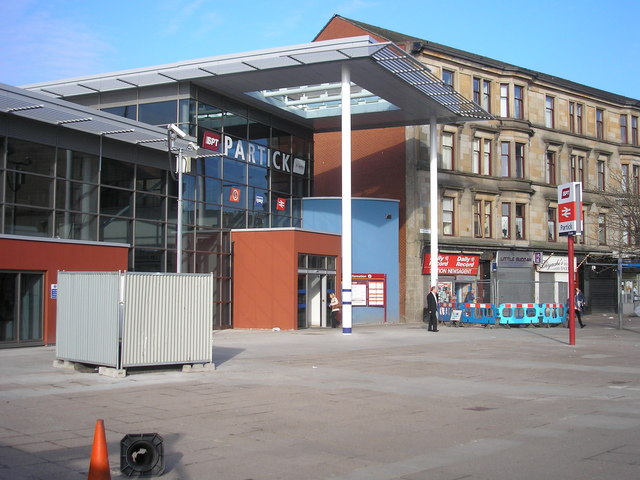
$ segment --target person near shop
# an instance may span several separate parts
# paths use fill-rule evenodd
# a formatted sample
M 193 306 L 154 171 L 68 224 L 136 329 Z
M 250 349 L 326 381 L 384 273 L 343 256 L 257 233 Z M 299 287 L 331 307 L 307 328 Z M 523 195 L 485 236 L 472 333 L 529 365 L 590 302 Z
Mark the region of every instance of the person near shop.
M 437 294 L 437 286 L 432 286 L 428 295 L 427 296 L 427 313 L 429 317 L 428 326 L 428 331 L 437 332 L 438 330 L 438 326 L 437 311 L 438 307 Z
M 584 299 L 584 295 L 578 287 L 576 287 L 574 297 L 574 309 L 575 315 L 578 321 L 581 328 L 586 327 L 582 320 L 581 315 L 584 310 L 585 303 Z M 567 321 L 566 326 L 568 329 L 569 323 L 568 313 L 567 312 Z M 567 299 L 566 306 L 568 312 L 569 306 L 569 299 Z
M 582 320 L 581 315 L 584 310 L 585 303 L 584 300 L 584 295 L 578 287 L 576 287 L 575 290 L 574 303 L 574 307 L 575 313 L 581 328 L 586 327 Z
M 473 289 L 469 289 L 469 290 L 466 296 L 465 295 L 464 303 L 474 303 L 475 298 L 474 291 Z
M 340 304 L 338 299 L 336 295 L 332 292 L 329 296 L 330 296 L 330 306 L 331 310 L 330 319 L 332 328 L 337 328 L 339 324 L 338 318 L 338 314 L 340 310 Z

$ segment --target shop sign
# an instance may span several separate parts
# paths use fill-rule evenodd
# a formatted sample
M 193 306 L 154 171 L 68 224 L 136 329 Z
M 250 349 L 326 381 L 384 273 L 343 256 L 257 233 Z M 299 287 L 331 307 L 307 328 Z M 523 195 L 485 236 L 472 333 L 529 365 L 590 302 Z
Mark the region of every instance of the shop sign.
M 471 255 L 465 255 L 443 254 L 438 256 L 438 275 L 477 275 L 479 263 L 479 256 Z M 430 254 L 425 254 L 423 261 L 423 274 L 431 274 Z
M 522 268 L 531 268 L 533 264 L 533 252 L 500 251 L 497 251 L 497 267 Z
M 569 270 L 568 266 L 569 264 L 567 256 L 552 256 L 546 255 L 543 257 L 543 261 L 537 268 L 539 272 L 550 272 L 567 273 Z M 575 264 L 575 257 L 574 262 Z
M 306 170 L 306 165 L 307 161 L 301 158 L 295 157 L 288 153 L 250 142 L 225 135 L 221 135 L 213 132 L 204 132 L 201 148 L 217 152 L 221 151 L 224 156 L 248 163 L 264 166 L 277 171 L 285 173 L 294 173 L 298 175 L 304 175 Z

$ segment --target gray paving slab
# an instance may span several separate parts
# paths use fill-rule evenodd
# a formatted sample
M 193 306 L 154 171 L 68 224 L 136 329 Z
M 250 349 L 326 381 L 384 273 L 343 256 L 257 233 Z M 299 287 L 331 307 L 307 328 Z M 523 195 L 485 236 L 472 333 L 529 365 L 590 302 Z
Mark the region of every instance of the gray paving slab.
M 175 367 L 146 371 L 130 370 L 125 378 L 110 378 L 93 373 L 53 368 L 55 346 L 0 350 L 0 479 L 49 479 L 87 478 L 96 419 L 104 419 L 112 478 L 120 478 L 120 441 L 128 433 L 158 433 L 164 438 L 165 480 L 274 480 L 278 479 L 385 480 L 629 479 L 640 479 L 640 317 L 626 317 L 620 330 L 614 315 L 593 315 L 586 318 L 587 327 L 576 331 L 576 346 L 569 345 L 569 332 L 563 328 L 521 328 L 441 327 L 439 333 L 430 333 L 421 325 L 356 325 L 352 336 L 335 329 L 288 332 L 226 330 L 213 333 L 215 372 L 184 373 Z

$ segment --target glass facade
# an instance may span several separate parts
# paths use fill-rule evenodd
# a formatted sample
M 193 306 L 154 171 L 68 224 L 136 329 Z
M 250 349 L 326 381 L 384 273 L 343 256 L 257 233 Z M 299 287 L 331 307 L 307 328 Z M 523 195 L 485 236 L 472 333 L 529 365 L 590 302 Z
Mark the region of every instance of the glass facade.
M 158 125 L 174 123 L 197 138 L 200 146 L 206 132 L 219 135 L 223 142 L 223 149 L 209 156 L 191 159 L 183 176 L 182 271 L 186 273 L 214 273 L 217 278 L 215 328 L 231 327 L 231 229 L 301 226 L 301 198 L 311 194 L 312 150 L 312 134 L 292 127 L 289 132 L 280 121 L 223 99 L 216 105 L 189 99 L 125 105 L 104 109 L 112 113 Z M 156 166 L 136 162 L 135 158 L 111 158 L 53 145 L 40 144 L 11 137 L 0 137 L 0 233 L 88 241 L 130 243 L 129 269 L 133 271 L 156 272 L 176 272 L 177 195 L 178 189 L 176 174 L 168 169 L 169 163 L 160 155 Z M 295 171 L 294 164 L 304 166 Z

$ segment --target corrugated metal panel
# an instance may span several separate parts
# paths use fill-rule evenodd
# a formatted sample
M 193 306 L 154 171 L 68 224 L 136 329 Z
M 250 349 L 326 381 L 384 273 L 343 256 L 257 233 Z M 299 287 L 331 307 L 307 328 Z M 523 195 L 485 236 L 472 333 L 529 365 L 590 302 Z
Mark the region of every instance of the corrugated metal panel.
M 211 334 L 213 315 L 213 303 L 214 279 L 212 274 L 159 274 L 125 273 L 125 319 L 123 331 L 122 367 L 168 364 L 199 363 L 208 363 L 212 361 L 212 351 Z
M 119 284 L 120 276 L 119 272 L 59 272 L 58 276 L 56 357 L 62 360 L 117 367 L 119 335 L 118 326 Z

